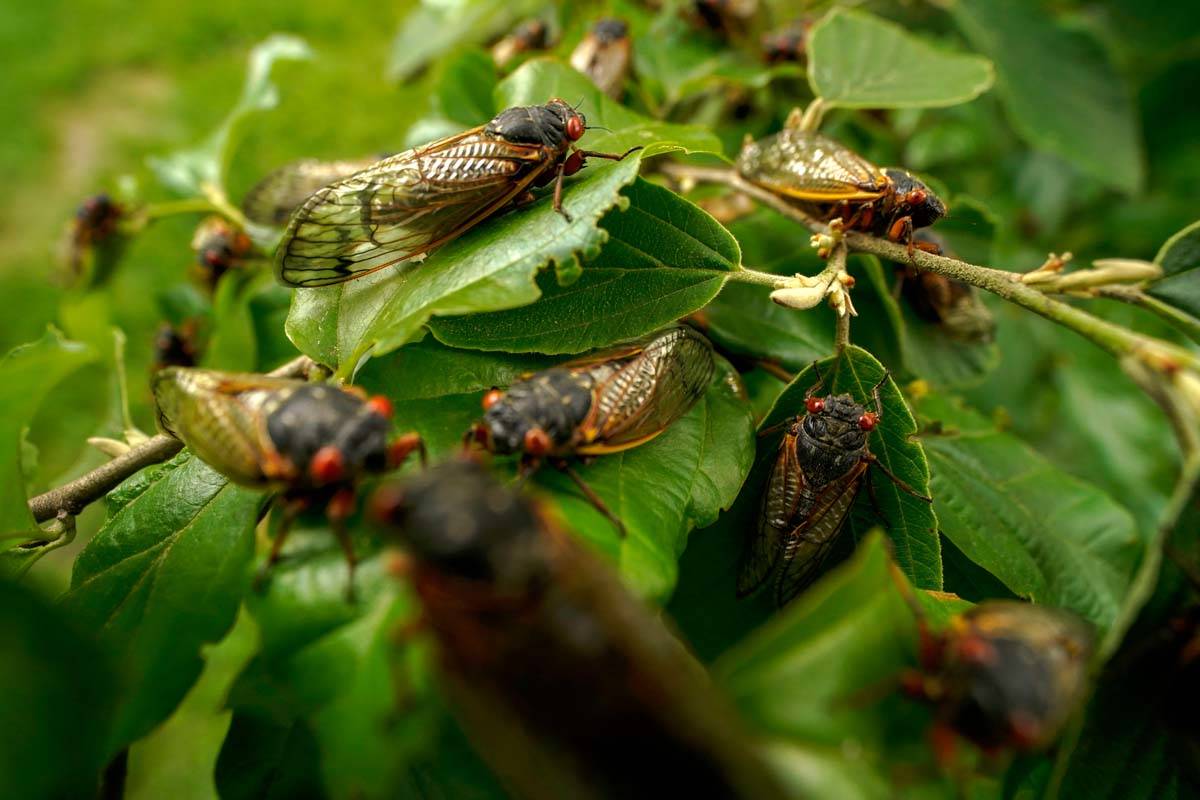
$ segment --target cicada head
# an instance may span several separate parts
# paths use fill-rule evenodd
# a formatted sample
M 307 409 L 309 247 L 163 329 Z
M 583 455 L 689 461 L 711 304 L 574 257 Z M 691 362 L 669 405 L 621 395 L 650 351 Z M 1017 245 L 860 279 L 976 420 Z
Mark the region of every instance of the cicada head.
M 868 437 L 876 422 L 876 416 L 847 394 L 822 396 L 813 396 L 806 399 L 806 413 L 794 422 L 789 431 L 794 438 L 795 445 L 811 474 L 807 477 L 816 485 L 823 485 L 846 473 L 852 466 L 862 461 L 868 450 Z
M 565 101 L 556 98 L 541 106 L 517 107 L 506 109 L 491 120 L 485 127 L 485 134 L 516 144 L 539 145 L 558 151 L 564 150 L 568 144 L 582 137 L 586 129 L 586 119 Z
M 1010 601 L 988 601 L 964 613 L 944 636 L 940 654 L 938 715 L 959 734 L 986 749 L 1009 748 L 1028 751 L 1045 746 L 1056 737 L 1083 695 L 1094 636 L 1086 623 L 1065 611 Z
M 928 227 L 947 214 L 947 208 L 943 201 L 921 181 L 902 169 L 888 168 L 883 171 L 892 182 L 894 193 L 894 214 L 896 217 L 911 216 L 913 228 Z
M 496 479 L 481 464 L 469 459 L 447 461 L 402 483 L 381 487 L 370 500 L 371 515 L 381 524 L 386 535 L 394 539 L 419 563 L 459 578 L 484 581 L 513 588 L 527 586 L 544 575 L 544 540 L 541 534 L 541 520 L 528 501 Z

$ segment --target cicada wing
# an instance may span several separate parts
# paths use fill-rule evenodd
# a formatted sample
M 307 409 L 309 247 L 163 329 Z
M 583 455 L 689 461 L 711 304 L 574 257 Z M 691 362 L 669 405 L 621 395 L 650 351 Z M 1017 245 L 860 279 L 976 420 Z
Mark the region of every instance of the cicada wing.
M 378 162 L 378 158 L 366 159 L 327 161 L 315 159 L 305 159 L 282 166 L 267 175 L 247 193 L 242 203 L 242 209 L 246 217 L 251 221 L 270 226 L 284 226 L 293 213 L 315 192 L 325 186 L 366 169 Z
M 804 486 L 804 477 L 796 456 L 794 435 L 786 434 L 781 442 L 763 496 L 757 528 L 743 552 L 737 582 L 737 595 L 744 598 L 761 586 L 774 568 L 783 549 L 783 538 L 792 527 Z
M 604 453 L 635 446 L 655 436 L 685 414 L 707 389 L 715 372 L 715 363 L 711 344 L 701 335 L 687 326 L 676 326 L 656 336 L 596 386 L 593 407 L 582 427 L 584 445 L 578 449 L 580 453 Z
M 265 468 L 274 456 L 273 449 L 265 434 L 264 420 L 270 405 L 302 382 L 250 374 L 224 373 L 202 369 L 166 368 L 155 375 L 153 386 L 161 426 L 178 438 L 202 460 L 237 482 L 249 485 L 262 485 L 272 477 Z
M 333 285 L 417 257 L 465 232 L 512 200 L 553 165 L 542 147 L 515 144 L 484 136 L 479 129 L 384 159 L 373 166 L 318 190 L 294 213 L 276 253 L 275 267 L 278 279 L 287 286 L 310 287 Z
M 781 556 L 782 564 L 776 581 L 775 592 L 776 604 L 781 607 L 795 597 L 814 580 L 832 545 L 841 533 L 868 466 L 867 462 L 860 462 L 843 476 L 816 490 L 806 489 L 805 493 L 812 492 L 807 503 L 801 499 L 801 505 L 807 505 L 806 514 L 792 521 L 794 526 L 786 535 Z
M 738 172 L 748 180 L 778 194 L 799 200 L 817 203 L 880 198 L 889 186 L 889 180 L 882 170 L 853 151 L 826 137 L 793 129 L 786 129 L 780 133 L 749 144 L 744 148 L 737 161 Z

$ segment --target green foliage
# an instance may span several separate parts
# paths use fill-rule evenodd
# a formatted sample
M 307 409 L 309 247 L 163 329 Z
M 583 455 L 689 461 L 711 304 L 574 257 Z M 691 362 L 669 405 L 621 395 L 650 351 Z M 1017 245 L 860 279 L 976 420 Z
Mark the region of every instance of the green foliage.
M 661 608 L 742 713 L 754 744 L 796 797 L 1185 797 L 1194 786 L 1172 700 L 1183 646 L 1168 637 L 1195 592 L 1160 551 L 1180 460 L 1167 420 L 1111 355 L 1073 332 L 988 296 L 995 340 L 956 338 L 899 292 L 900 266 L 854 253 L 850 346 L 835 348 L 836 313 L 824 304 L 803 313 L 769 302 L 769 282 L 823 271 L 806 228 L 770 208 L 728 214 L 723 191 L 679 180 L 663 163 L 726 165 L 743 138 L 777 131 L 790 110 L 823 100 L 822 131 L 879 164 L 918 170 L 952 210 L 933 230 L 963 260 L 1020 273 L 1069 248 L 1079 264 L 1114 256 L 1153 261 L 1164 271 L 1133 307 L 1091 298 L 1070 302 L 1124 330 L 1191 348 L 1200 339 L 1199 230 L 1188 194 L 1200 179 L 1195 110 L 1181 99 L 1197 76 L 1189 4 L 1057 3 L 817 4 L 803 63 L 763 64 L 759 35 L 793 21 L 795 4 L 762 2 L 762 16 L 721 33 L 701 25 L 688 3 L 432 0 L 369 13 L 317 3 L 151 3 L 116 30 L 104 9 L 39 4 L 0 22 L 0 43 L 26 67 L 0 77 L 21 124 L 0 147 L 9 187 L 0 259 L 0 291 L 16 299 L 0 324 L 5 348 L 36 338 L 0 361 L 1 554 L 6 573 L 25 569 L 48 549 L 27 500 L 102 463 L 83 446 L 88 436 L 134 440 L 155 423 L 147 379 L 160 322 L 195 323 L 202 366 L 262 372 L 302 353 L 394 406 L 395 433 L 420 432 L 434 462 L 458 452 L 488 389 L 688 318 L 720 349 L 713 383 L 688 413 L 646 444 L 572 465 L 627 527 L 625 539 L 565 475 L 545 464 L 522 485 L 569 533 L 591 546 L 652 609 Z M 199 796 L 334 798 L 506 796 L 458 726 L 439 685 L 438 655 L 413 625 L 421 611 L 360 513 L 348 525 L 359 562 L 351 603 L 345 557 L 318 510 L 303 517 L 262 587 L 250 588 L 278 520 L 258 526 L 269 498 L 239 487 L 187 454 L 136 473 L 76 522 L 84 549 L 49 554 L 19 587 L 0 582 L 0 639 L 6 643 L 2 785 L 19 797 L 90 795 L 107 760 L 127 747 L 143 765 L 172 740 L 191 741 L 176 709 L 201 676 L 229 690 L 222 708 L 203 708 L 205 731 L 228 729 L 219 754 L 173 754 Z M 250 228 L 258 251 L 211 286 L 197 284 L 190 237 L 202 214 L 241 223 L 236 203 L 268 171 L 297 158 L 352 158 L 398 151 L 483 124 L 501 109 L 558 98 L 577 104 L 590 126 L 579 147 L 630 155 L 620 162 L 592 159 L 563 185 L 565 217 L 552 210 L 550 185 L 425 257 L 337 287 L 293 291 L 275 283 L 268 264 L 279 230 Z M 918 629 L 890 564 L 895 563 L 936 626 L 974 601 L 1011 596 L 1073 610 L 1102 629 L 1093 698 L 1057 751 L 988 763 L 969 754 L 947 770 L 927 745 L 933 713 L 896 691 L 902 673 L 917 664 Z M 820 580 L 783 610 L 766 593 L 735 598 L 736 570 L 781 436 L 775 424 L 800 413 L 820 373 L 824 393 L 848 393 L 869 408 L 878 383 L 883 419 L 868 441 L 878 463 L 934 503 L 909 495 L 873 466 Z M 104 187 L 125 206 L 119 236 L 98 247 L 106 267 L 73 287 L 51 286 L 45 257 L 79 199 Z M 568 66 L 570 53 L 599 15 L 618 15 L 631 26 L 633 71 L 614 100 Z M 551 46 L 499 68 L 485 47 L 530 16 L 549 23 Z M 254 655 L 244 664 L 209 658 L 207 647 L 228 637 L 238 612 Z M 1200 552 L 1188 498 L 1172 544 L 1186 557 Z M 495 457 L 492 467 L 516 480 L 517 459 Z M 1169 390 L 1197 394 L 1185 370 Z

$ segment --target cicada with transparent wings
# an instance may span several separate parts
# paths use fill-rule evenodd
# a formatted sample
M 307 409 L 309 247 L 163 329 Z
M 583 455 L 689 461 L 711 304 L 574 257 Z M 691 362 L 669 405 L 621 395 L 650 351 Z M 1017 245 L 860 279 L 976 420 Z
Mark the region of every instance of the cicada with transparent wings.
M 483 125 L 385 159 L 315 191 L 293 214 L 275 256 L 276 275 L 283 284 L 298 287 L 318 287 L 341 283 L 426 254 L 515 203 L 532 201 L 531 189 L 555 182 L 553 207 L 569 219 L 561 200 L 563 179 L 582 168 L 587 157 L 620 160 L 630 153 L 614 154 L 580 150 L 574 145 L 587 131 L 586 118 L 566 102 L 555 98 L 545 105 L 508 108 Z

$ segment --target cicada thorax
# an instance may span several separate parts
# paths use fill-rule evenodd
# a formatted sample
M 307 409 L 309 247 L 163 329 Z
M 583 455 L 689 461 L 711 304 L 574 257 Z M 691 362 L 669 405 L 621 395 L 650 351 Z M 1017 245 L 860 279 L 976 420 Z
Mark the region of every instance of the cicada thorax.
M 928 699 L 935 703 L 938 721 L 987 751 L 1004 749 L 1031 750 L 1046 746 L 1058 735 L 1083 695 L 1093 642 L 1092 633 L 1086 623 L 1066 611 L 1011 601 L 987 601 L 961 614 L 936 640 L 924 685 Z
M 594 372 L 560 367 L 539 372 L 511 386 L 503 397 L 485 410 L 484 421 L 490 446 L 497 454 L 509 454 L 537 450 L 537 455 L 563 455 L 571 453 L 581 426 L 588 417 L 595 403 L 594 389 L 597 385 Z
M 571 66 L 589 77 L 596 86 L 607 95 L 615 99 L 620 99 L 632 59 L 632 46 L 627 23 L 620 19 L 605 18 L 597 21 L 572 53 L 570 59 Z
M 745 145 L 737 161 L 737 168 L 742 177 L 791 201 L 812 216 L 823 221 L 840 218 L 846 228 L 909 243 L 913 242 L 913 230 L 931 225 L 947 213 L 945 205 L 926 185 L 904 170 L 878 167 L 845 146 L 819 134 L 789 127 L 779 133 Z
M 779 797 L 779 792 L 740 734 L 740 722 L 661 621 L 626 591 L 612 571 L 520 495 L 493 479 L 481 465 L 466 460 L 446 463 L 397 487 L 383 487 L 371 504 L 410 557 L 413 587 L 421 601 L 423 621 L 436 640 L 441 682 L 478 751 L 520 796 L 593 798 L 662 796 L 666 791 L 706 797 Z

